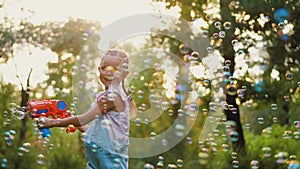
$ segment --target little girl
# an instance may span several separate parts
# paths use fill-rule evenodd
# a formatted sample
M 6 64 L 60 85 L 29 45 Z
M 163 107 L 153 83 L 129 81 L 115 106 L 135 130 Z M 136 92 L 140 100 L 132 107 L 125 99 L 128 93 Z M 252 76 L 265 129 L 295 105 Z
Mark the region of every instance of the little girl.
M 128 57 L 124 52 L 117 50 L 108 50 L 104 55 L 98 68 L 100 75 L 100 79 L 105 87 L 105 91 L 98 96 L 95 103 L 91 106 L 91 108 L 83 114 L 63 119 L 55 119 L 45 118 L 40 122 L 42 127 L 50 128 L 53 127 L 66 127 L 69 125 L 73 125 L 77 127 L 83 126 L 91 121 L 95 119 L 94 123 L 90 126 L 85 135 L 84 140 L 86 148 L 87 165 L 87 169 L 128 169 L 128 152 L 129 136 L 130 116 L 134 116 L 136 111 L 136 106 L 129 94 L 124 87 L 124 80 L 128 74 Z

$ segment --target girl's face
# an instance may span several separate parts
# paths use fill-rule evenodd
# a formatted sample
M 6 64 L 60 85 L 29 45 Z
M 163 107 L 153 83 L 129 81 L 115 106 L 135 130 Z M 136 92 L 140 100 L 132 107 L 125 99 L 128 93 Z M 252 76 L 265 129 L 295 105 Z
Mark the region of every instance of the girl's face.
M 100 79 L 103 84 L 104 84 L 106 89 L 112 84 L 118 84 L 127 76 L 128 72 L 128 71 L 121 70 L 122 65 L 123 63 L 123 59 L 118 57 L 114 57 L 104 56 L 100 65 L 98 68 L 100 75 Z

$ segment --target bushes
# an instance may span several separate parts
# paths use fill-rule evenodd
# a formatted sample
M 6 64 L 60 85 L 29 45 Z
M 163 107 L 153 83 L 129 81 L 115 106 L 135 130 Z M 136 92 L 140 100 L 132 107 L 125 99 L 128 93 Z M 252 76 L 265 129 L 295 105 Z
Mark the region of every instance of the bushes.
M 200 168 L 207 169 L 229 169 L 233 168 L 232 164 L 234 160 L 238 161 L 239 168 L 246 169 L 251 168 L 251 163 L 254 159 L 259 162 L 259 169 L 286 169 L 288 165 L 287 163 L 290 156 L 300 157 L 300 150 L 299 135 L 294 135 L 299 129 L 294 124 L 295 120 L 299 120 L 298 105 L 298 100 L 290 107 L 290 124 L 281 127 L 279 123 L 274 123 L 273 118 L 274 113 L 268 113 L 270 108 L 267 103 L 263 106 L 249 108 L 241 106 L 246 144 L 247 154 L 237 154 L 237 158 L 233 160 L 230 142 L 224 123 L 219 125 L 209 139 L 199 143 L 199 136 L 206 117 L 199 114 L 192 129 L 184 139 L 176 146 L 167 152 L 158 155 L 153 157 L 136 159 L 129 159 L 129 169 L 142 168 L 148 163 L 156 166 L 159 162 L 163 161 L 166 169 L 169 164 L 177 165 L 178 162 L 183 162 L 183 168 L 188 169 Z M 85 168 L 85 154 L 81 134 L 77 132 L 73 134 L 65 134 L 65 128 L 51 128 L 52 135 L 50 139 L 40 139 L 34 130 L 32 120 L 28 118 L 26 136 L 24 140 L 20 140 L 19 133 L 21 125 L 21 121 L 14 117 L 9 111 L 8 107 L 10 102 L 16 102 L 14 98 L 18 98 L 9 85 L 2 85 L 3 96 L 7 96 L 1 100 L 3 104 L 1 108 L 2 114 L 0 118 L 3 125 L 1 125 L 0 150 L 0 156 L 2 168 L 6 168 L 27 169 L 34 169 L 38 168 L 49 169 L 80 169 Z M 149 137 L 149 133 L 155 129 L 158 134 L 163 131 L 171 125 L 173 119 L 166 113 L 158 119 L 159 124 L 147 126 L 143 125 L 139 126 L 134 125 L 133 129 L 137 130 L 139 135 L 133 135 L 137 137 Z M 23 155 L 18 154 L 20 147 L 24 147 L 24 143 L 30 143 L 30 151 L 26 152 L 23 151 Z M 282 164 L 277 163 L 277 157 L 285 154 L 281 152 L 286 152 L 288 155 L 282 160 Z M 256 118 L 264 116 L 264 123 L 259 125 Z M 11 144 L 7 144 L 8 134 L 13 138 Z M 4 117 L 4 111 L 8 112 Z

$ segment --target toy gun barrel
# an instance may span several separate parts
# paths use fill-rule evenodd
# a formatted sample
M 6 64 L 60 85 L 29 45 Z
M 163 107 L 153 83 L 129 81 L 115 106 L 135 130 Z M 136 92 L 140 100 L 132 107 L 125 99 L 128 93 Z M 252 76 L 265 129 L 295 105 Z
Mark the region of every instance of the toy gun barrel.
M 28 110 L 31 117 L 32 118 L 47 117 L 51 116 L 54 119 L 59 118 L 63 118 L 70 117 L 70 114 L 66 113 L 68 108 L 68 106 L 66 102 L 62 100 L 55 100 L 45 99 L 43 100 L 32 100 L 28 102 Z M 44 128 L 40 129 L 41 132 L 43 137 L 47 137 L 51 136 L 51 133 L 49 128 Z

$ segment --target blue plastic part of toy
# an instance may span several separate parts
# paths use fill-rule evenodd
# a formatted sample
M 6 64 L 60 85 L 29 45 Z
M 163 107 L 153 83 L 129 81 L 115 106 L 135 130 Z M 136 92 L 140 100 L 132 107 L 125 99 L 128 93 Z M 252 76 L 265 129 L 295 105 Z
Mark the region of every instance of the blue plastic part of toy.
M 47 113 L 48 111 L 48 109 L 41 109 L 43 110 L 39 110 L 38 109 L 37 114 Z
M 50 129 L 48 128 L 44 128 L 40 129 L 40 130 L 42 134 L 42 137 L 50 137 L 51 135 Z
M 67 109 L 67 105 L 65 101 L 58 101 L 57 104 L 58 109 L 63 111 Z

